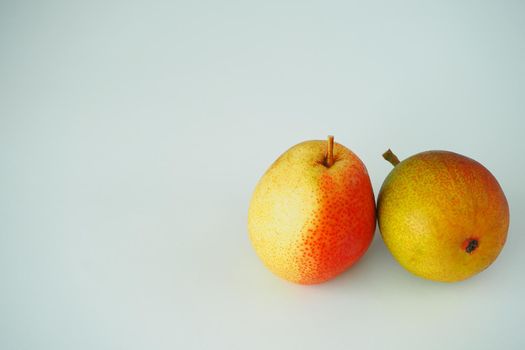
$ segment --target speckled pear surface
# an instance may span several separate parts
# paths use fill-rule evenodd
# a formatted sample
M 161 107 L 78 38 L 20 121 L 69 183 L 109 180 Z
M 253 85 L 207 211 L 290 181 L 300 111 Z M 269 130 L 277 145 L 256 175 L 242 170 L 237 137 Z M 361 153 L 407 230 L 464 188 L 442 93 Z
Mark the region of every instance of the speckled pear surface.
M 369 177 L 365 167 L 358 157 L 347 148 L 339 144 L 334 145 L 334 164 L 328 168 L 325 164 L 327 145 L 326 141 L 306 141 L 291 148 L 278 158 L 261 178 L 254 192 L 250 205 L 248 217 L 248 225 L 249 235 L 256 252 L 266 266 L 277 275 L 287 280 L 302 284 L 314 284 L 323 282 L 338 275 L 348 268 L 365 253 L 372 239 L 375 228 L 375 204 L 373 192 Z
M 504 193 L 494 176 L 481 164 L 467 157 L 447 151 L 430 151 L 417 154 L 397 164 L 384 181 L 378 197 L 378 220 L 381 234 L 386 245 L 397 261 L 409 271 L 418 276 L 437 281 L 450 282 L 463 280 L 478 273 L 488 267 L 497 257 L 505 243 L 509 224 L 509 209 Z

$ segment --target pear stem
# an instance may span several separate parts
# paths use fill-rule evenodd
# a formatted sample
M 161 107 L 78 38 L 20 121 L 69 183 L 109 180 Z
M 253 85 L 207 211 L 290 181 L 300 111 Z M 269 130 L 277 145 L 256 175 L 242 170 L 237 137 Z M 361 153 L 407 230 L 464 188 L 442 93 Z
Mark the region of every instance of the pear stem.
M 389 149 L 382 155 L 384 159 L 390 162 L 394 167 L 398 164 L 400 163 L 400 162 L 397 156 Z
M 328 136 L 326 160 L 326 165 L 327 167 L 331 167 L 334 163 L 333 146 L 334 148 L 334 136 L 330 135 Z

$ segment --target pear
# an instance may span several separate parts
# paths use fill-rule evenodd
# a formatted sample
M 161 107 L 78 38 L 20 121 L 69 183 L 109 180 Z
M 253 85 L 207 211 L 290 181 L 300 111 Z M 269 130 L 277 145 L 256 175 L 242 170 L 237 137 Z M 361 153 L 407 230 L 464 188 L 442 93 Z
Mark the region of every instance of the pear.
M 505 244 L 509 223 L 509 207 L 504 193 L 495 177 L 482 165 L 476 161 L 462 155 L 446 151 L 427 151 L 412 156 L 400 162 L 389 149 L 383 156 L 395 166 L 382 185 L 378 198 L 378 219 L 381 235 L 386 245 L 396 260 L 406 269 L 417 276 L 435 281 L 452 282 L 466 279 L 487 268 L 497 257 Z
M 333 137 L 329 136 L 327 141 L 316 140 L 299 143 L 288 150 L 275 161 L 262 177 L 256 187 L 249 207 L 248 220 L 249 237 L 257 254 L 268 269 L 285 280 L 301 284 L 316 284 L 324 282 L 342 273 L 363 256 L 370 244 L 375 230 L 375 200 L 369 176 L 363 162 L 351 151 L 342 145 L 335 143 Z

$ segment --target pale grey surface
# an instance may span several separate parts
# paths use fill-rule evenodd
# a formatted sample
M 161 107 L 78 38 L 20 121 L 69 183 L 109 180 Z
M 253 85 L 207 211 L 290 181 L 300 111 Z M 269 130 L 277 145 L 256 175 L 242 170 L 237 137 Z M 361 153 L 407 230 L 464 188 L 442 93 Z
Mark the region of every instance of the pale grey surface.
M 1 1 L 0 10 L 0 349 L 372 349 L 524 349 L 523 322 L 525 315 L 524 192 L 525 42 L 525 1 L 314 1 L 167 1 L 161 2 L 139 1 Z M 368 166 L 376 193 L 391 167 L 379 155 L 390 146 L 403 158 L 426 149 L 448 149 L 473 157 L 487 166 L 498 178 L 507 195 L 511 210 L 511 226 L 507 246 L 496 263 L 481 275 L 459 284 L 439 284 L 412 277 L 392 259 L 376 231 L 376 240 L 360 263 L 342 276 L 324 285 L 304 287 L 283 282 L 264 269 L 248 243 L 245 216 L 251 192 L 261 174 L 281 152 L 299 141 L 324 138 L 329 133 L 356 152 Z

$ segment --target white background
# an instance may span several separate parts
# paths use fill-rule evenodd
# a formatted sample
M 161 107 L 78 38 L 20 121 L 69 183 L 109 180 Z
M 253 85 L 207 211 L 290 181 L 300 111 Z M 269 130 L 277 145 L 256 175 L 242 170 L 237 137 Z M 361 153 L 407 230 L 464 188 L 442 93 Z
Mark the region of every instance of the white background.
M 0 6 L 0 349 L 29 349 L 371 349 L 524 349 L 523 322 L 525 316 L 524 191 L 525 73 L 525 2 L 519 1 L 123 1 L 1 1 Z M 247 210 L 252 190 L 267 167 L 287 148 L 306 139 L 324 139 L 328 133 L 358 154 L 369 169 L 376 195 L 391 166 L 380 157 L 389 146 L 402 158 L 429 149 L 449 149 L 479 160 L 495 174 L 506 193 L 512 213 L 508 242 L 498 260 L 482 274 L 458 284 L 442 284 L 419 279 L 404 271 L 387 252 L 378 232 L 369 251 L 359 263 L 338 278 L 322 285 L 306 287 L 283 282 L 264 268 L 250 246 L 246 228 Z

